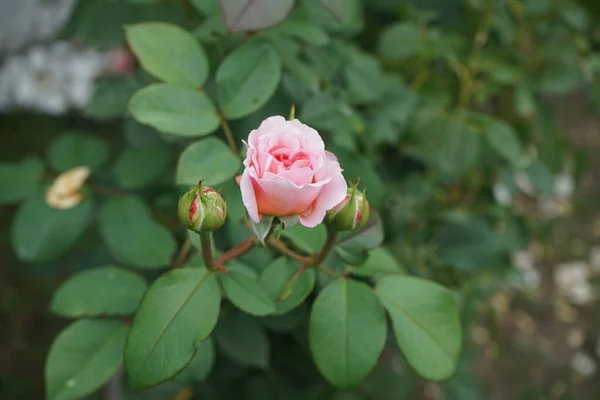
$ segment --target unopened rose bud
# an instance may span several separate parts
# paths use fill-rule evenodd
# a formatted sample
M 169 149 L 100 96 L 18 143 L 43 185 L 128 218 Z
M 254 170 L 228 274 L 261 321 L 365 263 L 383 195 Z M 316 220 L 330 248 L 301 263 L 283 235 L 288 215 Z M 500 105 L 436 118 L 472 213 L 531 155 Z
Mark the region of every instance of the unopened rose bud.
M 328 212 L 329 221 L 334 228 L 338 230 L 355 230 L 365 225 L 369 219 L 370 207 L 364 192 L 360 192 L 355 185 L 352 187 L 348 188 L 346 196 L 340 203 L 330 210 Z
M 181 196 L 178 205 L 178 215 L 181 221 L 187 228 L 196 232 L 210 232 L 219 228 L 224 224 L 226 217 L 226 203 L 219 193 L 209 187 L 203 187 L 201 181 L 198 186 L 190 188 L 190 190 Z

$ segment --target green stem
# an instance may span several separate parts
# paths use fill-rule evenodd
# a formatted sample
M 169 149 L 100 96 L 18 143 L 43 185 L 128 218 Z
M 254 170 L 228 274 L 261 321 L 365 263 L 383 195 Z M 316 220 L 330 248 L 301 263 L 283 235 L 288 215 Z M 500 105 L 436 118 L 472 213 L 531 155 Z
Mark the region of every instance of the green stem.
M 327 239 L 325 243 L 319 252 L 314 255 L 311 259 L 310 266 L 319 266 L 328 256 L 335 246 L 337 237 L 337 232 L 332 228 L 328 228 L 328 234 Z
M 205 267 L 209 270 L 213 272 L 218 272 L 227 273 L 227 269 L 221 266 L 216 264 L 213 259 L 212 253 L 211 238 L 211 233 L 202 232 L 199 233 L 201 244 L 202 255 Z

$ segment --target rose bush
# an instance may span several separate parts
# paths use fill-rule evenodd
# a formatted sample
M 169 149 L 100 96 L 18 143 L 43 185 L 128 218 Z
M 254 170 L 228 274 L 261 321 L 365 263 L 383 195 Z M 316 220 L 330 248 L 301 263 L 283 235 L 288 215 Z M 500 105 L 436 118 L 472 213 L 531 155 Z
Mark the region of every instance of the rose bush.
M 342 170 L 335 155 L 325 150 L 324 143 L 317 131 L 295 119 L 287 122 L 282 116 L 272 116 L 263 121 L 258 128 L 250 132 L 246 145 L 247 153 L 244 163 L 244 171 L 239 180 L 244 205 L 253 221 L 259 223 L 262 215 L 284 217 L 293 224 L 296 218 L 306 227 L 314 227 L 322 222 L 327 212 L 343 200 L 346 194 L 347 184 L 342 174 Z

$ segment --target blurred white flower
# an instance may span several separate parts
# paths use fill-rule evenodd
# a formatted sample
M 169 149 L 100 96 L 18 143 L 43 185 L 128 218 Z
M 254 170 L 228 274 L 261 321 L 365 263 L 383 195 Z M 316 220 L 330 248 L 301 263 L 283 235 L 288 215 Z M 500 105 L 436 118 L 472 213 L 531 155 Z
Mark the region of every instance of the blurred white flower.
M 589 270 L 587 264 L 581 261 L 576 261 L 557 265 L 557 266 L 554 272 L 554 279 L 558 290 L 560 294 L 566 297 L 573 303 L 578 305 L 582 305 L 594 300 L 594 293 L 589 281 Z
M 596 362 L 590 356 L 585 353 L 581 352 L 576 352 L 571 361 L 571 367 L 574 371 L 585 377 L 593 376 L 596 371 Z
M 569 198 L 573 195 L 575 187 L 574 181 L 572 176 L 566 172 L 563 172 L 562 174 L 556 177 L 554 185 L 554 195 L 564 198 Z
M 512 196 L 509 189 L 505 184 L 500 182 L 496 182 L 493 187 L 493 196 L 497 203 L 504 206 L 509 206 L 512 202 Z
M 512 255 L 513 263 L 518 269 L 523 270 L 530 270 L 534 268 L 534 256 L 532 251 L 528 249 L 522 249 Z
M 86 106 L 92 95 L 95 77 L 106 67 L 107 59 L 105 54 L 90 49 L 79 49 L 66 42 L 54 42 L 47 46 L 35 46 L 23 55 L 17 55 L 10 57 L 0 69 L 0 110 L 7 110 L 10 106 L 31 109 L 51 114 L 63 114 L 74 108 L 80 109 Z

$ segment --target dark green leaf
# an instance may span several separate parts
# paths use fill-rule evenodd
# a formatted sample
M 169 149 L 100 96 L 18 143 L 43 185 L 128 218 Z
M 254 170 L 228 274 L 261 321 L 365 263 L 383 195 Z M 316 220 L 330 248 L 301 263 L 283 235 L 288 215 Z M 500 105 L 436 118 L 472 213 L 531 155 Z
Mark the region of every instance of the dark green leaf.
M 66 133 L 55 140 L 51 145 L 48 151 L 49 162 L 54 169 L 60 172 L 63 172 L 78 166 L 86 166 L 93 170 L 97 169 L 105 163 L 109 156 L 109 146 L 102 140 L 87 133 Z
M 148 268 L 164 267 L 169 263 L 172 255 L 176 249 L 176 242 L 170 231 L 152 219 L 149 208 L 139 199 L 131 196 L 123 198 L 114 198 L 107 201 L 100 212 L 100 231 L 105 242 L 114 257 L 125 265 L 131 265 Z
M 78 273 L 72 277 L 56 290 L 51 303 L 51 310 L 60 315 L 74 318 L 86 316 L 113 315 L 131 314 L 135 311 L 146 288 L 145 280 L 137 274 L 114 266 L 105 266 Z
M 457 305 L 452 292 L 434 283 L 419 278 L 400 276 L 388 276 L 378 282 L 376 292 L 389 314 L 391 319 L 397 342 L 408 362 L 420 375 L 429 380 L 441 380 L 449 378 L 455 371 L 461 346 L 461 329 Z
M 518 167 L 521 161 L 522 153 L 523 153 L 521 144 L 513 128 L 508 124 L 502 121 L 494 121 L 487 126 L 485 130 L 485 137 L 490 147 L 497 153 L 506 160 L 514 167 Z
M 46 363 L 45 371 L 47 400 L 62 400 L 79 399 L 95 391 L 105 383 L 112 375 L 116 373 L 123 360 L 123 349 L 129 328 L 123 322 L 116 320 L 104 320 L 82 319 L 71 324 L 58 335 L 51 347 Z
M 176 183 L 180 185 L 197 185 L 199 180 L 204 179 L 204 184 L 210 186 L 218 185 L 235 176 L 241 165 L 240 161 L 219 138 L 208 138 L 193 143 L 184 150 L 181 155 L 178 163 L 176 175 Z
M 396 259 L 386 250 L 380 247 L 375 249 L 370 252 L 368 257 L 364 263 L 351 271 L 353 275 L 371 277 L 369 276 L 374 276 L 392 274 L 404 274 L 405 272 Z
M 269 365 L 270 351 L 268 338 L 264 329 L 255 318 L 242 314 L 236 314 L 228 316 L 220 321 L 215 331 L 215 336 L 218 347 L 230 358 L 239 365 L 247 367 L 256 367 L 266 369 Z
M 287 238 L 296 246 L 307 253 L 313 254 L 319 251 L 325 243 L 327 236 L 326 227 L 322 224 L 318 225 L 314 228 L 307 228 L 300 224 L 296 224 L 295 226 L 285 229 L 281 235 Z
M 227 57 L 219 67 L 216 76 L 217 90 L 220 107 L 228 119 L 237 119 L 252 113 L 264 105 L 274 93 L 279 83 L 281 75 L 281 59 L 271 44 L 261 41 L 253 41 L 235 50 Z
M 221 298 L 217 280 L 215 275 L 203 268 L 185 268 L 172 271 L 163 275 L 153 283 L 146 293 L 135 316 L 125 350 L 125 361 L 132 386 L 142 388 L 156 385 L 169 379 L 181 371 L 191 360 L 201 342 L 208 337 L 216 324 L 218 318 Z
M 140 83 L 135 79 L 131 77 L 122 77 L 118 78 L 100 78 L 95 84 L 94 93 L 92 98 L 84 110 L 84 114 L 90 117 L 98 119 L 111 119 L 123 116 L 127 110 L 127 105 L 133 93 L 141 87 Z
M 135 93 L 129 104 L 129 109 L 134 117 L 140 122 L 151 126 L 161 131 L 181 136 L 202 136 L 212 132 L 219 126 L 219 119 L 215 108 L 212 102 L 204 92 L 170 84 L 153 84 Z
M 39 262 L 53 259 L 62 255 L 70 249 L 82 235 L 87 226 L 91 216 L 92 204 L 90 199 L 86 199 L 78 205 L 70 209 L 58 210 L 51 208 L 46 204 L 44 194 L 40 191 L 29 198 L 19 209 L 11 227 L 11 239 L 13 247 L 19 259 L 29 262 Z
M 365 284 L 351 280 L 339 279 L 330 284 L 322 291 L 314 302 L 310 317 L 309 328 L 309 338 L 312 355 L 319 370 L 329 382 L 338 387 L 347 388 L 357 386 L 369 373 L 376 364 L 385 343 L 387 331 L 386 320 L 383 308 L 372 290 Z
M 144 69 L 161 80 L 169 83 L 185 85 L 198 88 L 203 85 L 208 76 L 208 62 L 204 51 L 199 42 L 190 34 L 184 30 L 174 25 L 162 23 L 143 23 L 126 27 L 127 41 Z
M 383 58 L 395 61 L 400 61 L 405 60 L 418 54 L 422 46 L 423 38 L 423 34 L 420 29 L 416 24 L 409 22 L 400 22 L 386 28 L 381 35 L 378 47 L 378 52 Z
M 0 204 L 13 203 L 24 199 L 34 193 L 39 186 L 44 170 L 43 162 L 36 158 L 27 158 L 19 163 L 0 163 Z
M 129 148 L 124 151 L 119 158 L 113 168 L 113 172 L 120 186 L 129 189 L 135 189 L 146 186 L 158 179 L 168 166 L 171 158 L 168 147 L 163 146 L 149 146 Z

